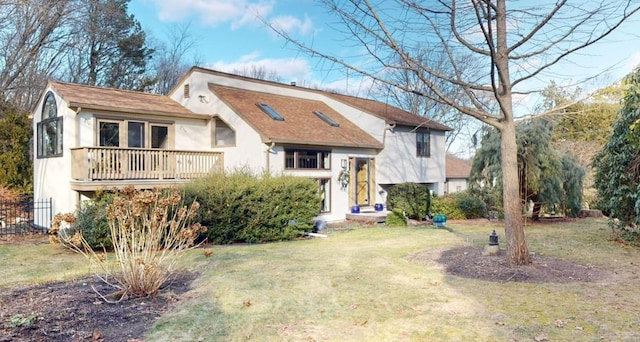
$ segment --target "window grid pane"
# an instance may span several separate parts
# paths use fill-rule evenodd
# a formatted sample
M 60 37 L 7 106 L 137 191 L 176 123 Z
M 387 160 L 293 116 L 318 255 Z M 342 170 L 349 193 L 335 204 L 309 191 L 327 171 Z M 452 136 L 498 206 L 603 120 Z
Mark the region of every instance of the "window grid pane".
M 285 169 L 322 169 L 326 170 L 330 169 L 330 151 L 305 150 L 285 150 Z
M 430 136 L 429 132 L 417 132 L 416 134 L 416 138 L 417 156 L 430 156 Z
M 330 208 L 331 198 L 330 199 L 331 191 L 331 187 L 330 189 L 331 184 L 330 179 L 324 178 L 318 179 L 320 198 L 321 198 L 320 209 L 322 213 L 330 212 Z

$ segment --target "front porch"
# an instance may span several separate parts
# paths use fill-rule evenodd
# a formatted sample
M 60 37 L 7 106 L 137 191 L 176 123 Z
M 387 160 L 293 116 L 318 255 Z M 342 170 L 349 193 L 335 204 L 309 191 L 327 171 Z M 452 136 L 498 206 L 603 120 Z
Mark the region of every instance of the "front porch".
M 71 188 L 76 191 L 93 191 L 103 188 L 120 188 L 129 185 L 142 189 L 170 186 L 196 178 L 202 177 L 214 172 L 220 172 L 224 171 L 223 158 L 223 153 L 218 152 L 135 148 L 101 147 L 80 147 L 71 149 L 72 177 Z
M 375 210 L 374 207 L 368 206 L 360 206 L 360 213 L 346 213 L 346 221 L 354 221 L 364 223 L 385 223 L 388 213 L 386 210 L 378 211 Z

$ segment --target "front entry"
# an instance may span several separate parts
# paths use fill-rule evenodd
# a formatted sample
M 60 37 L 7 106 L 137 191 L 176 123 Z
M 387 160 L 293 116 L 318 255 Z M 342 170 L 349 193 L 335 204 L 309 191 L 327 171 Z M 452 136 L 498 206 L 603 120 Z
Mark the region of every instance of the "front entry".
M 371 206 L 375 195 L 373 191 L 375 183 L 374 180 L 374 158 L 350 158 L 351 179 L 354 181 L 350 185 L 350 205 Z
M 362 159 L 358 158 L 356 161 L 356 175 L 355 179 L 356 191 L 356 204 L 363 206 L 369 205 L 369 174 L 368 159 Z

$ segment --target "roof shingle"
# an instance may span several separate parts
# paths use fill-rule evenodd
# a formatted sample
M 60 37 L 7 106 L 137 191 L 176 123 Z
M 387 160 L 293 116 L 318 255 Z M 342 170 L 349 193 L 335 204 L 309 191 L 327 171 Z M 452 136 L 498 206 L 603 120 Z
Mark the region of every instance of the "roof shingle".
M 450 154 L 446 154 L 446 169 L 445 173 L 447 178 L 469 178 L 471 170 L 472 165 L 471 164 L 471 160 L 466 159 L 462 159 Z
M 217 85 L 209 83 L 209 89 L 251 125 L 262 137 L 265 142 L 270 142 L 312 145 L 369 148 L 382 148 L 382 143 L 371 136 L 323 102 L 319 101 L 273 94 Z M 257 106 L 256 103 L 265 103 L 274 109 L 283 117 L 284 121 L 274 120 Z M 315 111 L 321 111 L 338 123 L 337 127 L 332 126 L 313 113 Z
M 330 92 L 324 92 L 327 96 L 356 107 L 375 115 L 390 122 L 394 122 L 400 125 L 405 125 L 417 127 L 423 127 L 447 131 L 453 130 L 450 127 L 420 116 L 411 113 L 399 108 L 380 101 L 362 98 Z
M 111 111 L 135 113 L 148 114 L 161 114 L 176 116 L 203 116 L 194 113 L 170 98 L 162 95 L 142 92 L 125 90 L 110 88 L 104 88 L 86 85 L 67 83 L 56 81 L 49 81 L 50 86 L 68 103 L 70 107 L 79 107 L 89 109 L 95 109 Z

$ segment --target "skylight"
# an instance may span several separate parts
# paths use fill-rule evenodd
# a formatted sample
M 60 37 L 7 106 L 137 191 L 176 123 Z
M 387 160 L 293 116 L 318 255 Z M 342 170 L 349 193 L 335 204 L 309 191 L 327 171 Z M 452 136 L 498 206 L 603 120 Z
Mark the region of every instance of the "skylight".
M 282 116 L 266 103 L 257 103 L 255 104 L 272 118 L 272 119 L 280 121 L 284 121 L 284 119 Z
M 334 120 L 326 114 L 320 111 L 314 111 L 313 113 L 331 126 L 334 127 L 339 127 L 339 124 Z

